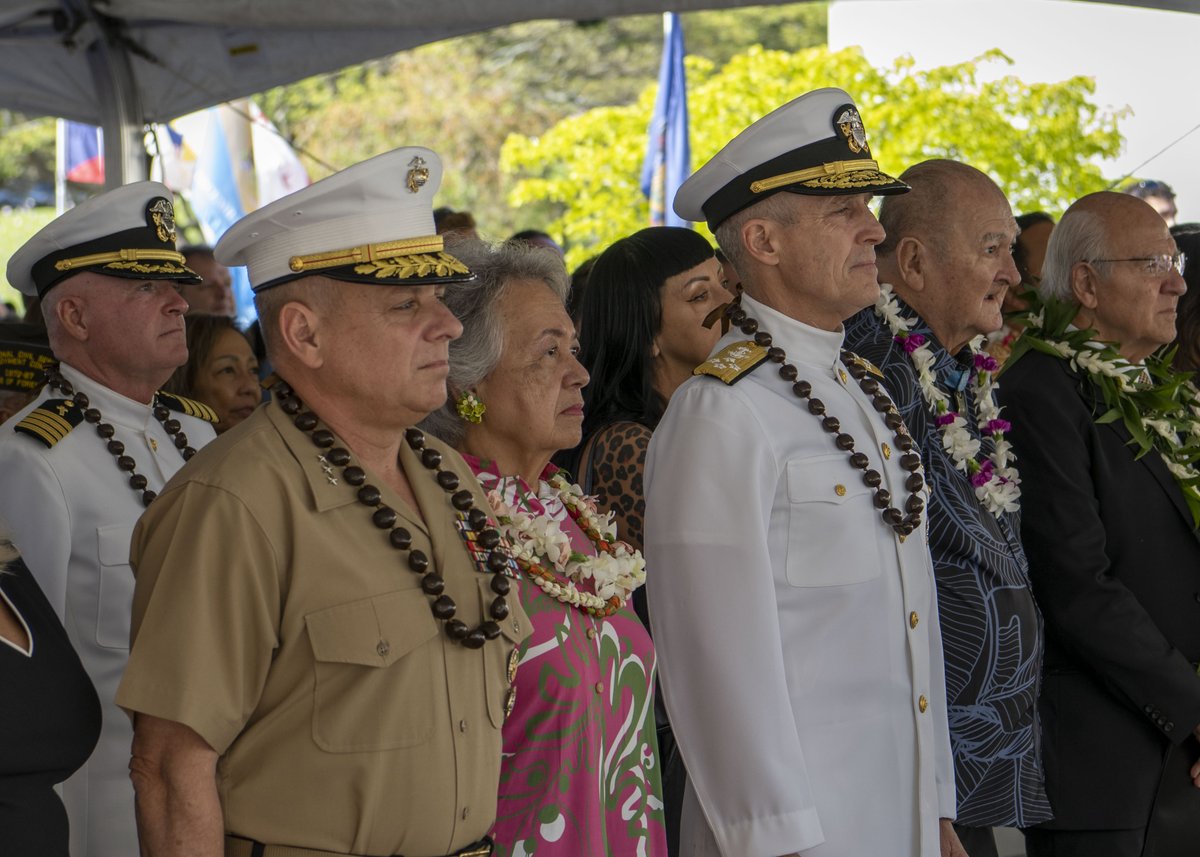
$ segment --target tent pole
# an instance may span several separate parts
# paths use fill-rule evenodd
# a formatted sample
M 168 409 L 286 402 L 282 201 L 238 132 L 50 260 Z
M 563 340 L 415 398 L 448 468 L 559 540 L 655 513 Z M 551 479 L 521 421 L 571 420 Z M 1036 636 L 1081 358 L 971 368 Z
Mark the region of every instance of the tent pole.
M 144 140 L 144 115 L 135 83 L 130 54 L 117 35 L 107 27 L 101 27 L 101 36 L 88 47 L 88 59 L 97 88 L 104 139 L 105 175 L 105 189 L 112 189 L 131 182 L 145 180 L 148 176 L 147 155 Z

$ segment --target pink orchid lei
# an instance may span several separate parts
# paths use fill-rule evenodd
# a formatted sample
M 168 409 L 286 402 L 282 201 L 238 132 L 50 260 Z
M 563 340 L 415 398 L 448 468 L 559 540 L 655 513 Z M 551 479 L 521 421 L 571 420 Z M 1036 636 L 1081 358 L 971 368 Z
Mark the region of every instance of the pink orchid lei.
M 593 498 L 587 496 L 560 471 L 546 481 L 555 490 L 568 513 L 598 550 L 594 557 L 573 550 L 569 539 L 557 521 L 548 515 L 532 515 L 524 510 L 508 504 L 500 492 L 494 489 L 487 492 L 488 499 L 497 517 L 501 533 L 509 539 L 515 561 L 544 592 L 557 600 L 596 616 L 608 616 L 625 605 L 634 590 L 645 582 L 645 563 L 642 554 L 627 543 L 617 540 L 611 512 L 605 515 L 600 513 Z M 590 578 L 593 592 L 581 590 L 578 585 Z
M 970 434 L 965 417 L 952 409 L 949 397 L 937 387 L 933 368 L 934 356 L 925 335 L 911 332 L 912 321 L 902 315 L 890 285 L 882 283 L 875 307 L 876 315 L 884 321 L 913 364 L 922 394 L 932 412 L 942 437 L 942 444 L 957 468 L 967 475 L 981 504 L 996 517 L 1019 510 L 1020 478 L 1012 463 L 1011 445 L 1004 437 L 1012 425 L 1000 416 L 1000 409 L 994 399 L 998 361 L 980 350 L 981 337 L 970 343 L 973 359 L 971 382 L 974 386 L 975 422 L 982 436 L 991 438 L 994 450 L 981 460 L 979 456 L 981 442 Z

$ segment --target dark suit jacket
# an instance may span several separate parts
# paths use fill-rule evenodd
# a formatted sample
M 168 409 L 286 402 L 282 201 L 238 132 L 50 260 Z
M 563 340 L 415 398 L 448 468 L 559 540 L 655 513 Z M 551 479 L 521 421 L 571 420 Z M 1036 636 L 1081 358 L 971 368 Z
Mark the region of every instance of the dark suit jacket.
M 1022 481 L 1022 530 L 1034 591 L 1046 619 L 1047 641 L 1041 709 L 1047 789 L 1056 818 L 1046 826 L 1064 829 L 1130 829 L 1148 826 L 1153 816 L 1181 812 L 1200 827 L 1200 791 L 1192 787 L 1180 762 L 1196 760 L 1200 747 L 1191 732 L 1200 722 L 1200 680 L 1194 663 L 1200 659 L 1200 541 L 1179 488 L 1160 457 L 1153 451 L 1137 461 L 1122 423 L 1097 425 L 1094 419 L 1106 410 L 1095 388 L 1060 359 L 1030 351 L 1003 374 L 999 386 Z

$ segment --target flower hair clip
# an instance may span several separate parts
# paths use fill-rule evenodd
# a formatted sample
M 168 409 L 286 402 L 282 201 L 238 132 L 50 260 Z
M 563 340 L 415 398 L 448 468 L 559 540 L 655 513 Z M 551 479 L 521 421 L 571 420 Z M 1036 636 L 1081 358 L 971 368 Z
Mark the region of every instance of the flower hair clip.
M 469 423 L 480 424 L 486 411 L 486 406 L 476 395 L 473 391 L 467 390 L 461 393 L 455 402 L 456 411 L 461 418 Z

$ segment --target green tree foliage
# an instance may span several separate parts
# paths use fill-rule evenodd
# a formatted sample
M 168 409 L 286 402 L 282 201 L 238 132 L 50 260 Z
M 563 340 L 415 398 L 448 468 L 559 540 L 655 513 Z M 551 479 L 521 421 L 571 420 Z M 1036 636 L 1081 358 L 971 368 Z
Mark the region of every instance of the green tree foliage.
M 543 228 L 562 211 L 556 203 L 532 199 L 514 211 L 506 200 L 511 183 L 498 169 L 498 152 L 509 134 L 534 135 L 583 110 L 632 102 L 656 77 L 661 54 L 662 18 L 658 15 L 641 15 L 594 21 L 543 20 L 521 23 L 418 48 L 360 66 L 272 90 L 256 99 L 284 136 L 313 158 L 307 164 L 314 178 L 405 143 L 425 145 L 438 151 L 445 163 L 445 177 L 436 203 L 472 211 L 486 236 L 501 237 L 523 228 Z M 688 50 L 721 63 L 754 43 L 791 52 L 825 42 L 827 3 L 813 2 L 684 14 Z
M 1094 82 L 1082 76 L 1051 84 L 1025 84 L 1014 76 L 993 74 L 1012 62 L 997 50 L 962 64 L 920 71 L 906 58 L 885 69 L 873 68 L 856 48 L 833 52 L 823 47 L 791 52 L 756 47 L 733 57 L 722 67 L 693 54 L 687 60 L 693 167 L 703 164 L 744 127 L 800 93 L 823 86 L 840 86 L 853 94 L 863 114 L 873 150 L 883 169 L 896 175 L 907 166 L 929 158 L 946 157 L 968 162 L 994 176 L 1017 210 L 1060 211 L 1075 198 L 1108 185 L 1095 161 L 1117 155 L 1122 142 L 1117 123 L 1123 114 L 1103 111 L 1090 101 Z M 561 213 L 549 231 L 561 234 L 569 244 L 568 263 L 574 266 L 616 239 L 647 224 L 649 207 L 638 186 L 655 92 L 653 83 L 631 104 L 594 109 L 561 121 L 540 136 L 511 135 L 504 144 L 500 168 L 518 179 L 509 197 L 512 205 L 555 204 Z
M 14 183 L 29 184 L 39 180 L 52 180 L 54 176 L 55 138 L 55 121 L 51 118 L 30 118 L 12 111 L 0 110 L 0 186 L 6 186 Z

